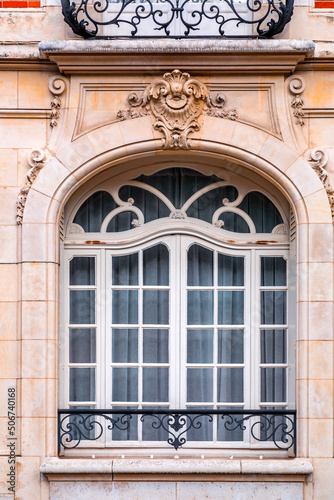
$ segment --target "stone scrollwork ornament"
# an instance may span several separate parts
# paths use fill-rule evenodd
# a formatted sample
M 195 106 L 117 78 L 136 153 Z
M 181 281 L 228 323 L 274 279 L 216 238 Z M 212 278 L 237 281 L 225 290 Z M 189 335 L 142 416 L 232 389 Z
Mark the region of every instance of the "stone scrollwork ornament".
M 44 167 L 46 159 L 45 156 L 45 151 L 40 149 L 32 150 L 28 158 L 28 162 L 31 168 L 29 170 L 27 174 L 27 182 L 21 187 L 16 204 L 17 208 L 17 213 L 16 218 L 18 226 L 22 224 L 23 215 L 27 197 L 31 187 L 37 176 L 40 170 Z
M 163 133 L 163 148 L 168 149 L 189 149 L 190 143 L 188 136 L 191 132 L 200 131 L 200 125 L 198 118 L 204 114 L 236 121 L 237 113 L 235 109 L 229 110 L 225 109 L 226 100 L 224 95 L 219 94 L 214 97 L 210 96 L 207 88 L 203 83 L 176 69 L 170 73 L 165 73 L 161 79 L 153 81 L 139 97 L 136 93 L 132 93 L 127 97 L 131 109 L 121 110 L 116 114 L 119 121 L 135 118 L 151 114 L 155 120 L 153 124 L 153 128 Z
M 325 188 L 329 201 L 333 221 L 334 223 L 334 188 L 330 183 L 327 171 L 325 170 L 328 160 L 328 152 L 321 148 L 314 148 L 310 153 L 310 157 L 308 160 L 315 171 L 318 175 Z
M 296 124 L 302 126 L 305 124 L 304 119 L 305 114 L 304 111 L 304 102 L 301 96 L 305 89 L 305 80 L 301 76 L 297 76 L 290 80 L 289 87 L 290 91 L 294 96 L 291 102 L 291 107 L 294 109 L 293 114 L 296 119 Z
M 67 82 L 63 77 L 57 75 L 50 78 L 48 83 L 50 92 L 52 93 L 54 97 L 51 101 L 50 122 L 50 127 L 54 127 L 58 125 L 58 121 L 60 117 L 60 111 L 62 102 L 59 96 L 65 91 Z

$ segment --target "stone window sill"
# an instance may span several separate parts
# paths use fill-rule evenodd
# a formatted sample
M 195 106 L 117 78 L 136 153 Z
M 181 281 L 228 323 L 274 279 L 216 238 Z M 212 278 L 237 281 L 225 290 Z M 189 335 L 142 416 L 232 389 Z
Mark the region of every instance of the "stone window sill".
M 100 459 L 72 459 L 46 458 L 40 466 L 40 472 L 46 475 L 50 481 L 76 481 L 91 480 L 98 481 L 137 480 L 156 480 L 171 481 L 196 480 L 201 481 L 224 480 L 241 476 L 243 480 L 247 480 L 247 476 L 254 475 L 261 481 L 277 479 L 281 478 L 287 480 L 304 481 L 306 477 L 314 471 L 310 460 L 297 458 L 291 459 L 200 459 L 123 459 L 114 459 L 110 460 Z

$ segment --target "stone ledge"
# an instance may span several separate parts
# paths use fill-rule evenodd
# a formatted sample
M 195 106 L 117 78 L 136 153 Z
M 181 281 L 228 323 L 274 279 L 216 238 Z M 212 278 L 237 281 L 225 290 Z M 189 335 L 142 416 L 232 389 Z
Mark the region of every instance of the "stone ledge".
M 96 459 L 98 460 L 88 459 L 67 459 L 49 458 L 42 463 L 40 467 L 40 472 L 46 474 L 86 474 L 84 473 L 93 474 L 95 473 L 100 474 L 111 474 L 112 470 L 113 460 L 104 460 Z
M 245 475 L 249 474 L 256 475 L 281 475 L 305 476 L 313 473 L 312 463 L 306 459 L 247 459 L 234 459 L 230 460 L 210 459 L 117 459 L 110 460 L 92 459 L 70 459 L 48 458 L 40 465 L 40 472 L 44 474 L 51 480 L 84 480 L 84 476 L 97 476 L 102 479 L 116 474 L 119 479 L 123 475 L 146 475 L 150 474 L 157 475 L 206 475 L 206 476 L 239 474 Z
M 58 41 L 42 41 L 39 45 L 40 51 L 48 56 L 51 61 L 56 63 L 60 71 L 66 74 L 123 74 L 128 76 L 134 73 L 159 73 L 177 68 L 192 73 L 196 71 L 207 74 L 258 73 L 291 74 L 299 63 L 314 53 L 315 46 L 314 42 L 307 40 L 267 40 L 245 39 L 241 40 L 217 39 L 124 39 L 122 40 L 80 40 Z
M 76 53 L 120 53 L 118 52 L 133 53 L 151 52 L 158 53 L 209 53 L 259 53 L 300 52 L 306 55 L 311 55 L 315 49 L 315 42 L 308 40 L 292 40 L 273 39 L 269 40 L 245 39 L 241 40 L 229 39 L 178 39 L 150 39 L 134 39 L 112 40 L 93 40 L 43 41 L 38 45 L 41 52 Z

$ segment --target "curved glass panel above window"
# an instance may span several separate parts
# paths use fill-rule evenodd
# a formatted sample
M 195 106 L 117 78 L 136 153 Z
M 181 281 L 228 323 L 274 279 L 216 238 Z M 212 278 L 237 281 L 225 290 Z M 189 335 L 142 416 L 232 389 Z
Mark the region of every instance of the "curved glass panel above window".
M 72 223 L 79 225 L 86 232 L 99 232 L 104 219 L 110 212 L 118 207 L 110 194 L 105 191 L 98 191 L 93 194 L 81 205 L 74 218 Z
M 154 225 L 157 221 L 176 224 L 180 221 L 192 224 L 197 223 L 221 234 L 228 233 L 241 234 L 251 236 L 257 234 L 276 234 L 287 235 L 287 224 L 279 210 L 267 195 L 255 189 L 256 185 L 235 176 L 234 180 L 225 180 L 215 175 L 206 175 L 194 169 L 181 168 L 168 168 L 149 175 L 143 174 L 134 178 L 124 178 L 124 174 L 113 179 L 112 183 L 106 183 L 104 190 L 99 190 L 90 195 L 81 205 L 73 217 L 68 233 L 118 233 L 132 231 L 149 224 Z

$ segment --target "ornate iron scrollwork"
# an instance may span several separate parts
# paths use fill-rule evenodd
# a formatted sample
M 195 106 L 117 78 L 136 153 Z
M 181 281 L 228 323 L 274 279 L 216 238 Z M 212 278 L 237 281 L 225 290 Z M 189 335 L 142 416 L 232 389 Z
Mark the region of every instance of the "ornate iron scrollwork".
M 181 2 L 177 0 L 123 0 L 111 2 L 110 0 L 62 0 L 62 9 L 65 21 L 72 29 L 74 33 L 85 38 L 147 37 L 162 37 L 183 38 L 191 36 L 224 37 L 269 38 L 282 32 L 285 26 L 291 19 L 293 12 L 293 0 L 260 0 L 246 0 L 242 2 L 233 0 L 220 0 L 215 3 L 211 0 L 185 0 Z M 247 34 L 240 31 L 244 25 L 249 25 L 251 33 Z
M 63 409 L 58 411 L 58 450 L 75 448 L 81 443 L 87 445 L 87 441 L 97 441 L 102 439 L 110 442 L 111 445 L 118 440 L 110 434 L 106 436 L 107 431 L 128 431 L 128 438 L 133 440 L 133 429 L 137 427 L 139 415 L 141 423 L 145 426 L 146 437 L 145 441 L 165 441 L 176 450 L 184 445 L 189 441 L 196 441 L 196 435 L 199 436 L 201 432 L 207 435 L 198 439 L 212 444 L 211 431 L 214 425 L 220 430 L 221 438 L 215 441 L 244 441 L 271 442 L 274 447 L 283 450 L 293 449 L 296 455 L 296 410 L 290 410 L 198 410 L 194 409 L 182 410 L 145 410 L 127 410 Z M 160 431 L 159 438 L 156 434 Z

